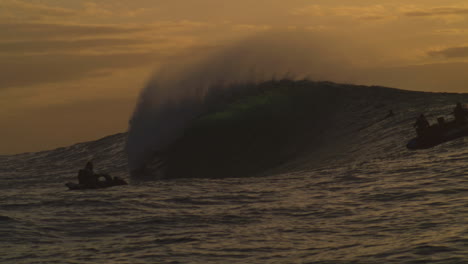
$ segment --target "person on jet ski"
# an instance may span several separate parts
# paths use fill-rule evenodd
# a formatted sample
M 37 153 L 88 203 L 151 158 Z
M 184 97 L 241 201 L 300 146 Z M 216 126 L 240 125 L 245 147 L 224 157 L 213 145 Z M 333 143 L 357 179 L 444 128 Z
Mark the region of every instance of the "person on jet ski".
M 98 183 L 98 178 L 94 172 L 93 169 L 93 164 L 90 160 L 86 165 L 84 169 L 79 170 L 78 175 L 78 180 L 79 184 L 89 187 L 96 187 Z
M 428 129 L 430 125 L 426 118 L 425 118 L 424 114 L 421 114 L 417 119 L 414 125 L 415 128 L 416 126 L 416 131 L 418 136 L 422 136 L 427 129 Z
M 467 123 L 468 111 L 468 110 L 461 105 L 462 104 L 458 102 L 456 105 L 456 106 L 453 111 L 453 114 L 455 118 L 455 122 L 458 124 L 462 124 Z

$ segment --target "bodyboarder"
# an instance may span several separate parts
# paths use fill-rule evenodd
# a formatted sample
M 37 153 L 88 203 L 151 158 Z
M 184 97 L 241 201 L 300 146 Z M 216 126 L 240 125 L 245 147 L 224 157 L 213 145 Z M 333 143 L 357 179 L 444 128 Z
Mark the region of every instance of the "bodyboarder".
M 424 135 L 424 134 L 430 126 L 430 125 L 426 118 L 425 118 L 424 114 L 421 114 L 417 119 L 414 125 L 415 128 L 416 126 L 416 132 L 419 138 L 420 137 Z

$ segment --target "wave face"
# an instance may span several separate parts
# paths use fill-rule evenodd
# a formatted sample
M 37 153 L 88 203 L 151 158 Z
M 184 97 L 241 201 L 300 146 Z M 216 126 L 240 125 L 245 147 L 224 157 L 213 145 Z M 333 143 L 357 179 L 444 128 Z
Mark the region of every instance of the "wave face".
M 152 142 L 164 141 L 160 149 L 155 150 L 150 158 L 145 160 L 146 174 L 161 174 L 165 177 L 244 177 L 276 171 L 290 171 L 321 166 L 343 165 L 347 163 L 360 163 L 375 159 L 406 153 L 405 144 L 414 134 L 412 124 L 416 116 L 430 109 L 435 116 L 449 113 L 454 102 L 467 100 L 467 95 L 412 92 L 382 87 L 373 87 L 350 85 L 340 85 L 328 82 L 283 79 L 240 85 L 226 90 L 228 94 L 213 95 L 197 106 L 191 102 L 186 105 L 180 104 L 180 109 L 172 108 L 168 116 L 157 118 L 154 125 L 164 130 L 153 135 Z M 394 116 L 385 118 L 390 109 L 394 112 Z M 175 112 L 179 114 L 179 120 L 173 120 Z M 171 120 L 167 124 L 160 120 Z
M 143 90 L 130 123 L 129 132 L 126 150 L 129 158 L 129 170 L 134 171 L 139 170 L 150 162 L 155 153 L 165 152 L 169 144 L 181 136 L 182 132 L 188 128 L 196 117 L 210 112 L 213 108 L 257 92 L 257 87 L 263 83 L 277 76 L 284 78 L 300 79 L 305 77 L 316 80 L 323 80 L 348 81 L 351 72 L 350 59 L 343 54 L 351 54 L 345 49 L 352 45 L 325 35 L 319 35 L 308 38 L 298 34 L 288 33 L 270 32 L 246 39 L 225 48 L 202 55 L 203 59 L 179 59 L 161 68 Z M 328 47 L 332 44 L 338 46 L 333 51 Z
M 141 125 L 141 130 L 118 134 L 98 140 L 47 151 L 0 157 L 0 173 L 8 172 L 16 183 L 22 185 L 35 185 L 49 181 L 54 182 L 65 174 L 75 179 L 77 170 L 90 160 L 94 160 L 100 171 L 127 178 L 129 168 L 137 163 L 145 169 L 135 172 L 133 176 L 177 178 L 197 177 L 206 178 L 242 177 L 332 167 L 351 167 L 377 160 L 403 159 L 425 151 L 408 151 L 404 145 L 416 135 L 412 125 L 419 113 L 425 113 L 430 122 L 435 122 L 437 117 L 443 116 L 448 120 L 456 102 L 468 103 L 468 94 L 433 93 L 415 92 L 375 86 L 363 86 L 312 81 L 283 79 L 259 82 L 222 84 L 195 100 L 169 101 L 156 116 L 141 116 L 148 126 Z M 131 155 L 132 135 L 137 143 L 132 147 L 141 147 L 146 155 Z M 43 177 L 16 177 L 16 171 L 26 171 L 33 175 L 48 175 Z M 392 117 L 384 118 L 390 109 L 396 114 Z M 453 143 L 444 143 L 442 147 Z

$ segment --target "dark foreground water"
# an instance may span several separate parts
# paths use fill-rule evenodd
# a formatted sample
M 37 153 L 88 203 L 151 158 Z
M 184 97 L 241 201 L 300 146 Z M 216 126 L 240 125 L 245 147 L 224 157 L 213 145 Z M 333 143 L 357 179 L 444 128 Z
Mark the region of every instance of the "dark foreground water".
M 131 180 L 126 169 L 126 157 L 123 151 L 126 134 L 120 134 L 98 141 L 85 143 L 51 151 L 10 156 L 0 156 L 0 263 L 359 263 L 468 263 L 468 138 L 461 138 L 427 150 L 409 151 L 404 146 L 413 135 L 411 126 L 417 113 L 424 110 L 438 114 L 450 112 L 453 99 L 468 99 L 466 95 L 437 95 L 428 95 L 430 107 L 420 101 L 413 109 L 393 105 L 396 117 L 370 124 L 371 117 L 366 119 L 370 125 L 362 127 L 354 121 L 346 123 L 354 133 L 340 136 L 316 151 L 286 164 L 279 169 L 259 176 L 204 179 L 199 177 L 145 181 Z M 76 171 L 91 157 L 95 160 L 95 168 L 130 180 L 130 185 L 98 190 L 68 191 L 63 183 L 76 180 Z M 384 107 L 369 114 L 385 113 Z

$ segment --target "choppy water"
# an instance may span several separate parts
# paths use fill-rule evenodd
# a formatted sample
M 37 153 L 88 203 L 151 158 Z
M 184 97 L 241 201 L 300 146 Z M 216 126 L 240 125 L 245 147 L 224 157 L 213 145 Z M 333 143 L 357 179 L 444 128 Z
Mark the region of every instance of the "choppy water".
M 468 95 L 411 93 L 384 89 L 376 95 L 366 88 L 344 106 L 348 110 L 342 120 L 335 116 L 333 128 L 339 128 L 339 132 L 325 131 L 324 141 L 314 150 L 281 164 L 279 169 L 265 171 L 261 176 L 204 178 L 199 175 L 184 178 L 144 181 L 130 178 L 127 171 L 127 158 L 124 152 L 126 134 L 115 135 L 101 140 L 50 151 L 0 157 L 0 263 L 468 263 L 468 138 L 461 138 L 427 150 L 409 151 L 404 146 L 414 135 L 412 124 L 417 113 L 427 112 L 430 119 L 450 112 L 455 101 L 468 102 Z M 130 180 L 130 185 L 98 190 L 68 191 L 63 183 L 76 180 L 76 171 L 93 157 L 96 169 Z M 397 113 L 394 117 L 379 121 L 390 107 Z

